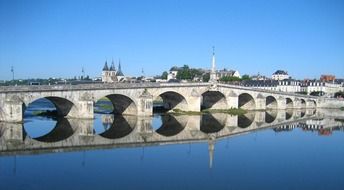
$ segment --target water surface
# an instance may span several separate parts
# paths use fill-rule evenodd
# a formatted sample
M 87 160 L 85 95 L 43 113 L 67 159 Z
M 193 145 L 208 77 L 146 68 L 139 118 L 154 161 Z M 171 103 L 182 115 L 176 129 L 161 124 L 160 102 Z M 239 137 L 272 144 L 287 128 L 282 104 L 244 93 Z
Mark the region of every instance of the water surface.
M 97 114 L 94 120 L 59 119 L 26 115 L 24 125 L 0 123 L 0 189 L 140 189 L 344 189 L 344 135 L 343 112 L 330 110 L 290 110 L 288 111 L 251 113 L 241 117 L 219 114 L 195 116 L 157 114 L 153 117 L 143 118 L 132 116 L 115 116 L 111 114 Z

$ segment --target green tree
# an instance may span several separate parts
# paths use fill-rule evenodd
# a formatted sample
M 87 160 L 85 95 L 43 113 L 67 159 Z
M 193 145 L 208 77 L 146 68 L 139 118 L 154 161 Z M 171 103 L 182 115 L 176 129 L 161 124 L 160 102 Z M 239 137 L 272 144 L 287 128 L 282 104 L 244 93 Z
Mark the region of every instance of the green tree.
M 336 92 L 334 95 L 335 98 L 341 98 L 339 97 L 344 98 L 344 92 L 342 91 L 338 91 L 340 92 Z
M 241 78 L 241 80 L 251 80 L 250 76 L 246 74 L 244 74 Z
M 242 81 L 241 80 L 239 77 L 231 76 L 225 76 L 221 78 L 218 80 L 225 82 Z
M 206 73 L 202 76 L 203 82 L 208 82 L 210 79 L 210 73 Z
M 168 75 L 168 72 L 164 71 L 161 76 L 162 79 L 167 79 Z
M 192 79 L 192 78 L 189 66 L 188 65 L 184 65 L 178 72 L 176 77 L 178 78 L 176 79 L 183 80 L 188 80 Z
M 323 96 L 325 93 L 322 91 L 314 91 L 310 93 L 310 95 L 315 96 Z

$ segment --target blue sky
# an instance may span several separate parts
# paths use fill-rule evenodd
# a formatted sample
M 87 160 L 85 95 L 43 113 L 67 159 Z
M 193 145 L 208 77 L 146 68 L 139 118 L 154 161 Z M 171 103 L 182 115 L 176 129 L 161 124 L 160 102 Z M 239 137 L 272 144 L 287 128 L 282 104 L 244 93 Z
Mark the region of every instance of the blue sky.
M 111 61 L 121 59 L 123 72 L 127 75 L 134 76 L 141 75 L 142 67 L 146 75 L 157 75 L 175 65 L 180 66 L 186 64 L 192 67 L 203 68 L 210 68 L 211 62 L 212 45 L 216 47 L 217 68 L 237 69 L 242 74 L 252 74 L 261 73 L 269 76 L 277 69 L 287 70 L 291 76 L 299 79 L 308 78 L 317 78 L 322 74 L 333 74 L 340 78 L 344 78 L 344 0 L 336 0 L 203 0 L 115 0 L 111 1 L 99 0 L 82 1 L 78 0 L 33 0 L 29 1 L 7 0 L 0 0 L 0 80 L 12 79 L 10 69 L 13 64 L 16 78 L 74 77 L 81 74 L 82 66 L 90 77 L 100 76 L 105 60 Z

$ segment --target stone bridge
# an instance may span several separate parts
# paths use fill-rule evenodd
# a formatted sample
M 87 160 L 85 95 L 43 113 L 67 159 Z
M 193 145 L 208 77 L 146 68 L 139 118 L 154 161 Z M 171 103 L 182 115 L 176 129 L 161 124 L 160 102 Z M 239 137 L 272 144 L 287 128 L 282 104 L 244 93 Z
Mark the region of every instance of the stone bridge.
M 249 132 L 266 128 L 273 128 L 288 125 L 294 125 L 319 116 L 319 112 L 314 109 L 295 109 L 291 110 L 251 111 L 244 115 L 240 116 L 234 116 L 222 113 L 195 115 L 174 115 L 168 114 L 162 117 L 161 126 L 155 129 L 152 124 L 153 118 L 147 117 L 124 115 L 122 116 L 102 115 L 106 117 L 111 117 L 111 126 L 99 134 L 95 133 L 93 120 L 64 118 L 58 121 L 53 129 L 45 135 L 39 137 L 33 138 L 25 131 L 25 124 L 19 123 L 12 123 L 0 122 L 0 155 L 25 154 L 34 154 L 48 152 L 73 151 L 86 149 L 147 146 L 184 143 L 208 141 L 212 143 L 218 139 L 225 138 L 229 136 L 244 134 Z
M 133 84 L 125 83 L 116 83 L 112 84 L 72 85 L 50 86 L 22 86 L 0 87 L 0 121 L 11 122 L 23 122 L 23 113 L 28 105 L 38 99 L 45 98 L 51 101 L 55 106 L 59 115 L 65 116 L 67 118 L 83 118 L 88 119 L 94 117 L 94 104 L 101 98 L 106 97 L 112 101 L 115 114 L 145 116 L 150 116 L 153 112 L 153 101 L 160 97 L 163 101 L 165 108 L 170 110 L 177 109 L 185 111 L 199 112 L 202 109 L 219 109 L 240 108 L 248 110 L 254 110 L 304 108 L 343 106 L 343 101 L 321 99 L 317 97 L 297 94 L 263 90 L 231 85 L 204 83 L 137 83 Z

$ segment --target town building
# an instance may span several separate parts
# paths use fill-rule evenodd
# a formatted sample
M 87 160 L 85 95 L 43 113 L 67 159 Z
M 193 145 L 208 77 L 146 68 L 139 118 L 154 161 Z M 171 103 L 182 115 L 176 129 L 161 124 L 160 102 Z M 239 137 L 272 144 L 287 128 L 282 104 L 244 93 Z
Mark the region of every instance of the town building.
M 335 81 L 335 79 L 336 79 L 334 75 L 321 75 L 320 80 L 320 81 L 327 82 Z
M 218 70 L 216 73 L 217 78 L 220 79 L 223 77 L 236 77 L 241 78 L 239 71 L 231 70 L 224 69 L 222 70 Z
M 117 71 L 114 63 L 113 59 L 110 68 L 107 63 L 107 60 L 105 63 L 102 72 L 102 82 L 107 83 L 111 83 L 123 81 L 125 78 L 125 77 L 121 69 L 121 64 L 119 60 L 118 69 Z
M 279 80 L 281 81 L 275 80 L 251 80 L 243 81 L 242 84 L 243 86 L 261 89 L 268 90 L 278 91 L 285 92 L 292 92 L 290 93 L 300 92 L 301 87 L 300 86 L 300 82 L 296 80 L 291 79 L 288 79 L 284 80 Z
M 276 72 L 272 74 L 272 79 L 275 80 L 282 80 L 289 79 L 289 76 L 287 72 L 282 70 L 277 70 Z
M 318 80 L 306 80 L 302 82 L 300 90 L 305 93 L 310 94 L 314 93 L 315 92 L 321 92 L 321 94 L 323 94 L 329 97 L 333 97 L 336 92 L 342 91 L 344 90 L 342 82 L 334 80 L 335 81 L 329 82 L 325 82 Z
M 178 79 L 177 78 L 178 70 L 170 70 L 167 76 L 167 81 L 172 80 Z
M 271 80 L 271 79 L 265 76 L 260 74 L 259 72 L 257 75 L 252 75 L 251 78 L 250 76 L 251 80 Z

